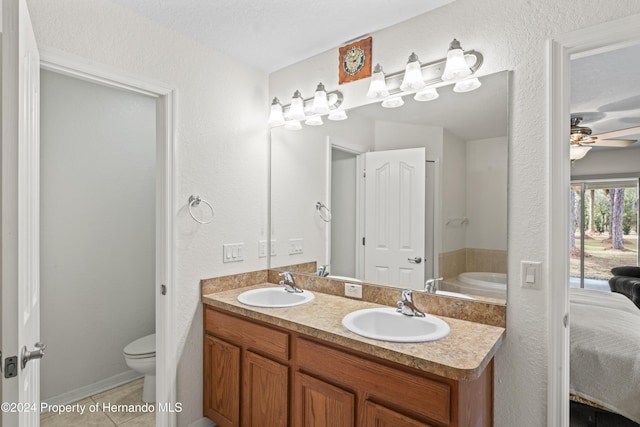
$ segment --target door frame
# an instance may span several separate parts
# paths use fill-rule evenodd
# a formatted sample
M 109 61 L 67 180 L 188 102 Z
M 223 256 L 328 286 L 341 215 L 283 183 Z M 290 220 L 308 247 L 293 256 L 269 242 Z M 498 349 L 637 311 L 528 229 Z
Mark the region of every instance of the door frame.
M 175 166 L 175 103 L 176 91 L 164 84 L 91 62 L 77 56 L 46 48 L 40 48 L 41 69 L 51 71 L 90 82 L 141 93 L 156 98 L 156 282 L 155 315 L 156 337 L 156 402 L 168 404 L 169 410 L 156 412 L 156 426 L 177 426 L 175 407 L 177 399 L 176 392 L 177 355 L 174 328 L 175 302 L 175 228 L 174 224 Z M 163 284 L 167 294 L 162 295 Z
M 569 265 L 568 255 L 569 251 L 569 211 L 570 161 L 568 140 L 570 132 L 570 112 L 571 60 L 640 43 L 640 35 L 637 30 L 640 26 L 640 14 L 592 26 L 559 36 L 547 41 L 547 78 L 548 82 L 547 107 L 547 148 L 549 171 L 548 215 L 549 219 L 548 230 L 549 251 L 546 261 L 549 267 L 548 278 L 548 349 L 547 424 L 562 427 L 569 426 L 569 338 L 568 319 L 569 314 L 568 291 Z

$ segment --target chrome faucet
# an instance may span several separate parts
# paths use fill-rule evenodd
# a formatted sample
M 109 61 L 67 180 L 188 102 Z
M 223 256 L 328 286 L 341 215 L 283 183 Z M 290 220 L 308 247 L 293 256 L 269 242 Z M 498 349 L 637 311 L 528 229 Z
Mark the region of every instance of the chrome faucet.
M 280 273 L 279 272 L 279 276 L 284 276 L 284 279 L 279 282 L 280 285 L 284 286 L 286 291 L 292 293 L 302 293 L 303 291 L 302 289 L 296 286 L 295 281 L 291 272 L 287 271 L 284 272 Z
M 407 316 L 425 317 L 424 313 L 416 308 L 413 302 L 412 297 L 412 289 L 402 289 L 402 300 L 397 302 L 397 312 L 401 313 Z
M 328 266 L 329 265 L 321 265 L 317 270 L 317 275 L 320 277 L 326 277 L 329 275 Z
M 436 278 L 428 279 L 425 283 L 424 288 L 424 292 L 431 294 L 436 294 L 436 293 L 438 289 L 438 281 L 442 281 L 444 277 L 439 277 L 441 278 Z

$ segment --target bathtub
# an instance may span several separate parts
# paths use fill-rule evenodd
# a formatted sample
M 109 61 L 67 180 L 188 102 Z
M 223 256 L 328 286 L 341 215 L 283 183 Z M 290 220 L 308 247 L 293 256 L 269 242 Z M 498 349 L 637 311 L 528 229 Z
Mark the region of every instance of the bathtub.
M 458 280 L 464 283 L 490 289 L 506 290 L 506 274 L 502 273 L 480 272 L 466 272 L 458 275 Z

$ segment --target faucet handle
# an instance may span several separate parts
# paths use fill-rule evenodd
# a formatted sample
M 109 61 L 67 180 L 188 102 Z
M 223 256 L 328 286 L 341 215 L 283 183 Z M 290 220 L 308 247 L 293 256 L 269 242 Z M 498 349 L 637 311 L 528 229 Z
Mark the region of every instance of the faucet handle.
M 428 293 L 436 293 L 436 292 L 438 288 L 437 282 L 443 280 L 443 276 L 438 278 L 432 278 L 425 281 L 425 284 L 423 290 Z

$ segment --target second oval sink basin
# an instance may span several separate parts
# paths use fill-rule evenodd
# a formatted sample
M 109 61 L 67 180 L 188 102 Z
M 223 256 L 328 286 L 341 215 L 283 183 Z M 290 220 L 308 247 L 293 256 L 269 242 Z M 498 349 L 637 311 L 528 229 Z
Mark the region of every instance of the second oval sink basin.
M 255 289 L 244 292 L 237 296 L 238 301 L 244 304 L 257 307 L 276 308 L 290 307 L 305 304 L 313 300 L 315 297 L 312 292 L 306 291 L 300 293 L 291 293 L 286 291 L 284 287 L 272 287 L 270 288 L 263 288 Z
M 395 308 L 373 308 L 355 311 L 346 315 L 342 321 L 343 326 L 356 334 L 369 338 L 386 341 L 397 342 L 422 342 L 439 340 L 449 335 L 450 331 L 449 325 L 441 319 L 427 314 L 423 317 L 407 316 L 397 312 Z

